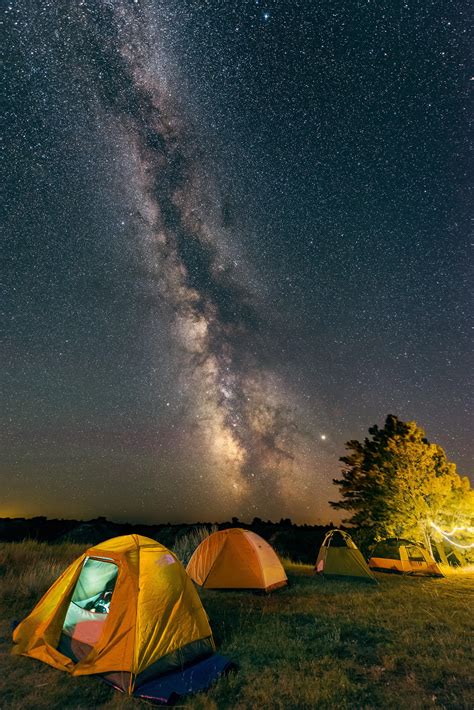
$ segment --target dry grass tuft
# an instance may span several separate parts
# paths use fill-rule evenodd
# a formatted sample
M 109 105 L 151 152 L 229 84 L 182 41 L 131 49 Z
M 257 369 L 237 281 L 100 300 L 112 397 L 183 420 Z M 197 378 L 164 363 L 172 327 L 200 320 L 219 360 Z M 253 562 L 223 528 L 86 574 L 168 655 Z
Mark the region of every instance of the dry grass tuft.
M 172 550 L 185 567 L 186 567 L 192 555 L 199 544 L 211 534 L 218 530 L 218 525 L 213 525 L 209 526 L 201 525 L 193 528 L 189 531 L 177 538 L 173 546 Z

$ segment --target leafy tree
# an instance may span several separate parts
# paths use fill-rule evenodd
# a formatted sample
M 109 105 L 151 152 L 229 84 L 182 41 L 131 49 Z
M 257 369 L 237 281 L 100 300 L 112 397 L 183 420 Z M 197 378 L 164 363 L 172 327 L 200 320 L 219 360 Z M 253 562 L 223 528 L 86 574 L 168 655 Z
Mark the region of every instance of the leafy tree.
M 414 422 L 404 422 L 389 414 L 382 430 L 375 425 L 369 429 L 370 438 L 366 438 L 363 443 L 350 440 L 345 447 L 352 453 L 340 459 L 344 466 L 341 479 L 335 479 L 334 483 L 339 487 L 342 500 L 330 503 L 334 508 L 351 511 L 352 516 L 344 521 L 362 528 L 371 539 L 378 539 L 389 536 L 406 537 L 423 541 L 431 550 L 432 521 L 441 527 L 450 526 L 472 518 L 474 507 L 473 493 L 468 479 L 457 475 L 455 464 L 448 462 L 444 450 L 439 446 L 428 441 L 423 430 Z

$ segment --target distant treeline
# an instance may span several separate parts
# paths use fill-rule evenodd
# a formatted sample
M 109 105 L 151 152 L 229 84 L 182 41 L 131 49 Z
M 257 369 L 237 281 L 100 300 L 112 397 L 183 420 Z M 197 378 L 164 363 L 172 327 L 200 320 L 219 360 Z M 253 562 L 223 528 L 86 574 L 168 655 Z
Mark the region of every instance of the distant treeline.
M 228 522 L 216 523 L 170 524 L 147 525 L 112 522 L 103 517 L 87 521 L 51 519 L 41 516 L 33 518 L 0 518 L 0 541 L 9 542 L 17 542 L 27 539 L 31 539 L 55 544 L 67 542 L 88 545 L 94 545 L 114 536 L 130 534 L 140 534 L 157 540 L 167 547 L 172 548 L 180 537 L 187 534 L 192 528 L 215 525 L 220 529 L 232 527 L 241 527 L 254 531 L 272 544 L 280 555 L 300 562 L 313 563 L 326 532 L 335 526 L 331 525 L 297 525 L 292 523 L 290 519 L 282 519 L 277 523 L 262 520 L 257 517 L 249 524 L 244 523 L 235 518 Z

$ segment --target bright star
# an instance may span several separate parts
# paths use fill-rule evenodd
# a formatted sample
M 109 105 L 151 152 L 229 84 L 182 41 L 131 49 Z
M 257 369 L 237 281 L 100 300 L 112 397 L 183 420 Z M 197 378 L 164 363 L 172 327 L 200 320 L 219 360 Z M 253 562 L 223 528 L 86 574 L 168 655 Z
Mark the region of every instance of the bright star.
M 323 440 L 326 440 L 326 436 L 327 435 L 323 434 L 319 437 Z

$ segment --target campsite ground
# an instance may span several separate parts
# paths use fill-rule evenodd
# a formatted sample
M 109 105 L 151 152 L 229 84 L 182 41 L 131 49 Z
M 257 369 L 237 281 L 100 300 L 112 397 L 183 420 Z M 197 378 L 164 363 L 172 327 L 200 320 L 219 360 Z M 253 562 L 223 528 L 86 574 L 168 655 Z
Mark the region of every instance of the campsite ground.
M 359 583 L 328 581 L 314 576 L 310 566 L 287 564 L 290 586 L 266 596 L 243 592 L 204 592 L 202 596 L 220 651 L 238 662 L 239 670 L 218 682 L 208 693 L 187 699 L 182 705 L 194 709 L 319 708 L 474 708 L 472 639 L 473 635 L 474 575 L 457 575 L 444 579 L 427 579 L 378 575 L 378 587 Z M 83 546 L 27 542 L 0 544 L 0 709 L 7 710 L 117 709 L 146 707 L 146 703 L 120 695 L 94 677 L 73 678 L 31 659 L 11 656 L 11 621 L 25 616 L 66 565 L 83 551 Z

